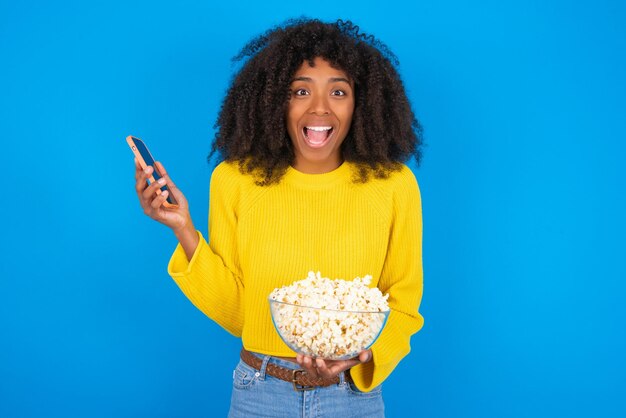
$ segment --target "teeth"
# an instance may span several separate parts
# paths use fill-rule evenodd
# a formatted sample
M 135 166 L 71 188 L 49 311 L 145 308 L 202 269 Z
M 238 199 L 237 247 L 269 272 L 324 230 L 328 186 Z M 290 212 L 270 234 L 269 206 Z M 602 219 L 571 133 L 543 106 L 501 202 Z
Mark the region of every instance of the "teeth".
M 329 126 L 318 126 L 308 127 L 307 125 L 306 129 L 319 132 L 327 131 L 331 129 L 333 128 Z

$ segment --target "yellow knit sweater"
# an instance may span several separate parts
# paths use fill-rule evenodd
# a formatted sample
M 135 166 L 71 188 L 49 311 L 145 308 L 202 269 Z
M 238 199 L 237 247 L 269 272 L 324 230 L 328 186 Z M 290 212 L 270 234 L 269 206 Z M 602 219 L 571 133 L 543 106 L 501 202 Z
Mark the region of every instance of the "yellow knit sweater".
M 241 336 L 244 347 L 251 351 L 274 356 L 292 356 L 296 355 L 282 341 L 272 323 L 268 300 L 270 291 L 306 277 L 309 271 L 320 271 L 324 277 L 350 280 L 357 276 L 372 275 L 372 285 L 389 294 L 390 315 L 383 331 L 372 347 L 373 361 L 353 367 L 350 372 L 357 387 L 363 391 L 369 391 L 383 382 L 399 362 L 410 350 L 410 337 L 422 327 L 423 319 L 418 310 L 422 294 L 422 226 L 420 193 L 414 176 L 406 165 L 387 179 L 372 179 L 366 183 L 352 183 L 353 166 L 346 162 L 335 170 L 324 174 L 304 174 L 290 167 L 278 185 L 262 187 L 255 185 L 252 176 L 240 174 L 236 164 L 223 162 L 213 172 L 210 190 L 209 218 L 210 244 L 202 237 L 190 262 L 179 244 L 169 263 L 168 272 L 196 307 L 235 336 Z

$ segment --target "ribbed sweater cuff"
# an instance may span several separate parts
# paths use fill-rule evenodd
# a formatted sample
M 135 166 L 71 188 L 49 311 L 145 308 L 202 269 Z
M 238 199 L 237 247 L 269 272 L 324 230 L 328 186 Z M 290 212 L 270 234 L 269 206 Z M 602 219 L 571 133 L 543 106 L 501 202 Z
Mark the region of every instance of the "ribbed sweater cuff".
M 174 278 L 182 277 L 190 273 L 201 251 L 203 246 L 207 245 L 206 241 L 200 231 L 197 231 L 199 237 L 199 241 L 191 260 L 188 261 L 182 245 L 179 243 L 171 257 L 168 266 L 168 274 Z

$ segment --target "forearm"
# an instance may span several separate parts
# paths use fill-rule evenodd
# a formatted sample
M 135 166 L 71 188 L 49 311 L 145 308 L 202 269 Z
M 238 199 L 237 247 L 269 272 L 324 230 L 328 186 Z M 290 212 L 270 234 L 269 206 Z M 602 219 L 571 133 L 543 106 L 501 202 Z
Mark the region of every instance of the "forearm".
M 199 238 L 192 221 L 190 218 L 185 226 L 181 228 L 173 230 L 176 237 L 180 243 L 184 251 L 188 261 L 191 261 L 199 242 Z

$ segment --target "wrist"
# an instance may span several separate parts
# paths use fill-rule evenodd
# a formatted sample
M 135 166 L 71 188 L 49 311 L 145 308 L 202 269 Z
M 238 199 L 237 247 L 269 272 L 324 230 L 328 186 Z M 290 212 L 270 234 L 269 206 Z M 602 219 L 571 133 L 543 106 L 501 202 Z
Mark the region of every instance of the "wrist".
M 195 228 L 190 218 L 185 224 L 181 226 L 176 228 L 172 228 L 173 231 L 176 237 L 179 241 L 185 241 L 194 236 L 197 235 Z

